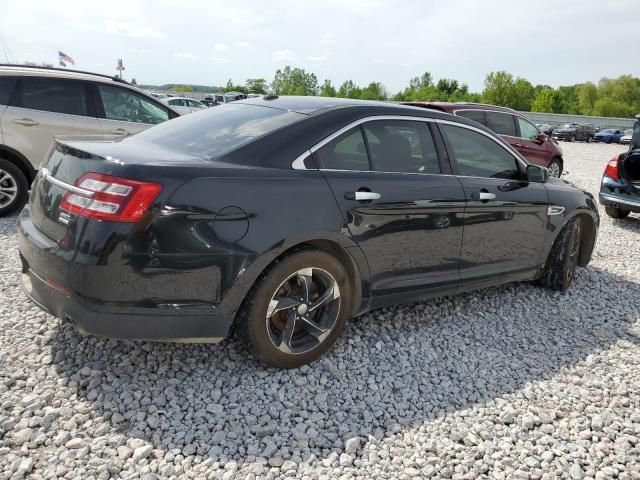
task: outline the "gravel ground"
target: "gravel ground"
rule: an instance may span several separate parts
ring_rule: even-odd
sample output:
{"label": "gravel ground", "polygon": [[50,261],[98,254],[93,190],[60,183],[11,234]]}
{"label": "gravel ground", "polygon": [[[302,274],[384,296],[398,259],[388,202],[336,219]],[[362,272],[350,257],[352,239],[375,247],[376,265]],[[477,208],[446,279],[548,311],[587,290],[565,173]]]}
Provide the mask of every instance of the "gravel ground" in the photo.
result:
{"label": "gravel ground", "polygon": [[[142,479],[169,478],[516,478],[623,479],[640,478],[640,215],[619,222],[603,216],[597,248],[590,267],[579,270],[574,286],[564,295],[524,283],[370,313],[351,322],[331,353],[313,365],[292,371],[279,371],[258,365],[235,339],[213,346],[158,344],[85,338],[29,303],[19,287],[15,218],[0,219],[0,479],[19,478]],[[567,179],[596,194],[605,162],[622,147],[565,142]]]}

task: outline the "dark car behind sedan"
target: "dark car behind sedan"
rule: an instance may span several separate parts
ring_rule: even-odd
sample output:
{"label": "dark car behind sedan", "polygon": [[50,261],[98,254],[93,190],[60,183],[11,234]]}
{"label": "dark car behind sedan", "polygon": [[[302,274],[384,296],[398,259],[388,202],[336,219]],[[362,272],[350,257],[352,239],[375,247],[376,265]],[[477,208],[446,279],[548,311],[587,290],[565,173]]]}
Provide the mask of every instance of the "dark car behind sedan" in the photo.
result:
{"label": "dark car behind sedan", "polygon": [[620,143],[620,139],[624,136],[624,132],[620,130],[616,129],[605,129],[600,131],[594,135],[594,141],[598,142],[609,143]]}
{"label": "dark car behind sedan", "polygon": [[628,151],[614,157],[608,162],[603,175],[599,197],[600,203],[604,205],[607,215],[616,219],[626,218],[631,212],[640,213],[640,114],[636,119],[631,141]]}
{"label": "dark car behind sedan", "polygon": [[476,122],[428,109],[350,100],[269,96],[240,101],[197,112],[118,141],[60,140],[34,182],[30,202],[19,218],[19,245],[25,291],[38,305],[87,333],[111,337],[215,343],[227,335],[232,326],[261,360],[279,367],[295,367],[312,361],[331,348],[348,318],[371,309],[515,281],[535,281],[550,289],[565,290],[571,284],[576,267],[589,263],[600,219],[592,196],[558,179],[549,179],[547,169],[529,164],[501,138]]}

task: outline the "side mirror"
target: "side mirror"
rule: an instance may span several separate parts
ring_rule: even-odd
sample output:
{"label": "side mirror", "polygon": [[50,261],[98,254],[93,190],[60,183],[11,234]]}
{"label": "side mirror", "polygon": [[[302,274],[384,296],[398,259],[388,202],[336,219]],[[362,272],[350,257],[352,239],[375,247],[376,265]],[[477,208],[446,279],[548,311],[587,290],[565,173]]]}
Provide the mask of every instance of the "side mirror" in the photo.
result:
{"label": "side mirror", "polygon": [[542,143],[546,140],[547,136],[545,133],[540,133],[535,137],[534,141],[539,142],[537,143]]}
{"label": "side mirror", "polygon": [[540,183],[547,183],[549,176],[549,172],[547,168],[536,165],[528,165],[526,169],[526,177],[527,181],[531,182]]}

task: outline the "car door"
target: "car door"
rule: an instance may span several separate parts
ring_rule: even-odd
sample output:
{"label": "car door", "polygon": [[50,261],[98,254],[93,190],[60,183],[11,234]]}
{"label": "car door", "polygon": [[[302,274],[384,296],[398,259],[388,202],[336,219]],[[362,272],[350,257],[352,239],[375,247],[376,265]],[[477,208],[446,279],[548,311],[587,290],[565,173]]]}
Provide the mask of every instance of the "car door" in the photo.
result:
{"label": "car door", "polygon": [[4,143],[24,155],[32,164],[35,169],[39,169],[42,162],[52,146],[53,138],[59,136],[100,134],[101,130],[88,94],[87,82],[78,80],[33,76],[23,76],[18,79],[9,105],[2,116],[2,127]]}
{"label": "car door", "polygon": [[467,126],[442,123],[440,127],[456,174],[463,186],[466,198],[466,207],[464,215],[464,236],[460,256],[460,274],[463,281],[478,278],[512,273],[533,274],[542,263],[543,247],[547,226],[549,199],[544,184],[527,182],[524,178],[525,164],[505,145],[484,131]]}
{"label": "car door", "polygon": [[345,230],[358,244],[364,252],[370,267],[374,296],[438,287],[458,281],[458,259],[462,238],[462,217],[464,210],[464,193],[460,183],[441,163],[430,125],[426,122],[395,119],[371,120],[356,126],[332,139],[315,152],[316,159],[335,196],[338,205],[345,219]]}
{"label": "car door", "polygon": [[548,142],[552,141],[546,135],[542,138],[540,130],[527,120],[519,116],[515,116],[518,135],[517,142],[513,145],[530,163],[545,167],[549,164]]}
{"label": "car door", "polygon": [[102,83],[96,83],[95,88],[96,107],[103,134],[112,135],[130,135],[146,129],[153,125],[166,121],[170,118],[169,109],[129,89]]}
{"label": "car door", "polygon": [[13,93],[14,88],[16,81],[16,77],[10,76],[6,76],[4,77],[0,77],[0,142],[4,143],[3,134],[3,125],[4,111],[8,108],[9,102]]}

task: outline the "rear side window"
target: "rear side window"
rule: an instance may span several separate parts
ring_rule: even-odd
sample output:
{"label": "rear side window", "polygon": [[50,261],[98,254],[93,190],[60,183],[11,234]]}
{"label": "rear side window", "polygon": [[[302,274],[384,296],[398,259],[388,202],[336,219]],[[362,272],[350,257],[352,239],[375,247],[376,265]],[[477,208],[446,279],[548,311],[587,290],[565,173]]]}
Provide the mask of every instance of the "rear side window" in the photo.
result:
{"label": "rear side window", "polygon": [[136,123],[151,124],[156,124],[169,120],[168,110],[133,92],[123,88],[99,84],[98,89],[99,95],[102,102],[104,113],[106,119]]}
{"label": "rear side window", "polygon": [[437,152],[427,123],[423,122],[379,120],[365,124],[364,129],[371,157],[372,170],[384,172],[413,173],[436,174],[440,173]]}
{"label": "rear side window", "polygon": [[366,150],[364,138],[360,126],[355,128],[341,135],[325,145],[316,153],[324,169],[340,170],[367,171],[370,169],[369,161]]}
{"label": "rear side window", "polygon": [[14,88],[15,82],[15,77],[0,77],[0,105],[8,105]]}
{"label": "rear side window", "polygon": [[305,119],[305,115],[281,109],[234,103],[209,109],[197,115],[185,115],[136,134],[136,138],[156,143],[165,147],[211,158],[223,155],[259,137],[300,120]]}
{"label": "rear side window", "polygon": [[517,136],[515,123],[513,115],[497,112],[487,111],[485,112],[486,118],[486,126],[498,134],[512,136]]}
{"label": "rear side window", "polygon": [[486,120],[484,111],[480,110],[466,110],[464,111],[456,111],[456,115],[464,117],[482,124],[486,126]]}
{"label": "rear side window", "polygon": [[464,176],[509,179],[517,179],[520,175],[516,158],[495,141],[484,135],[469,129],[450,125],[441,125],[441,129],[446,136],[455,158],[460,175]]}
{"label": "rear side window", "polygon": [[525,138],[531,140],[535,140],[540,133],[538,129],[534,125],[527,121],[519,117],[516,117],[518,122],[520,133],[519,137]]}
{"label": "rear side window", "polygon": [[73,80],[59,79],[43,77],[22,77],[22,82],[21,97],[17,103],[20,107],[44,111],[67,114],[87,116],[87,101],[85,83]]}

